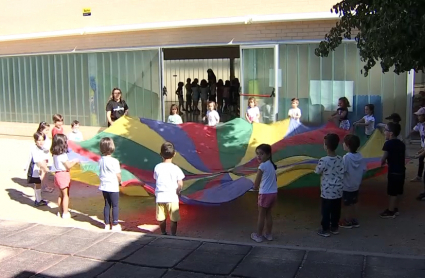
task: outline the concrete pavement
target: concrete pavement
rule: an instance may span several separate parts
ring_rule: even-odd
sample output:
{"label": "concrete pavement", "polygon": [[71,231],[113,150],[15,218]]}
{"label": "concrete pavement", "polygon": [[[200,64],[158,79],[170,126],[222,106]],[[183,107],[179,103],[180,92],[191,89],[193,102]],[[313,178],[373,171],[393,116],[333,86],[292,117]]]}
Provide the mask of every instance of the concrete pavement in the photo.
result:
{"label": "concrete pavement", "polygon": [[4,220],[0,220],[0,277],[103,277],[118,277],[122,278],[139,277],[163,277],[167,278],[182,277],[259,277],[308,278],[312,277],[329,278],[339,277],[344,278],[383,278],[387,277],[408,278],[425,278],[425,257],[415,256],[405,256],[320,249],[289,247],[274,245],[251,244],[176,237],[168,237],[131,232],[111,232],[87,230],[69,227],[59,227]]}

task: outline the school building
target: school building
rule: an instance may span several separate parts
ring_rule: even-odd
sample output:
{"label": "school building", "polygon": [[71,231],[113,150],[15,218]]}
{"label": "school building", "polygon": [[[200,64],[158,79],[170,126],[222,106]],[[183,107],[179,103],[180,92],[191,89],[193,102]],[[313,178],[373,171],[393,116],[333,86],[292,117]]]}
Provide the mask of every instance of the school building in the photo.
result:
{"label": "school building", "polygon": [[[402,117],[406,133],[414,123],[412,105],[425,80],[423,74],[408,73],[397,75],[391,72],[383,74],[377,65],[366,78],[361,73],[362,65],[355,43],[347,41],[326,59],[315,56],[315,48],[339,18],[329,10],[338,0],[268,0],[258,1],[250,0],[180,1],[150,0],[68,1],[30,0],[14,1],[0,0],[2,15],[0,21],[0,134],[28,135],[40,121],[51,121],[52,114],[61,113],[67,125],[73,120],[79,120],[87,137],[106,125],[105,107],[113,87],[120,87],[129,106],[129,115],[161,120],[165,118],[169,104],[177,101],[174,91],[178,82],[191,78],[207,78],[207,68],[212,68],[218,79],[229,80],[237,77],[241,83],[241,115],[245,113],[248,96],[256,96],[259,106],[268,104],[275,120],[286,119],[291,97],[299,97],[303,123],[324,124],[332,111],[336,110],[338,97],[346,96],[351,103],[350,118],[357,120],[363,116],[365,103],[375,103],[375,116],[379,122],[387,115],[397,111]],[[168,92],[166,96],[162,94],[164,86]]]}

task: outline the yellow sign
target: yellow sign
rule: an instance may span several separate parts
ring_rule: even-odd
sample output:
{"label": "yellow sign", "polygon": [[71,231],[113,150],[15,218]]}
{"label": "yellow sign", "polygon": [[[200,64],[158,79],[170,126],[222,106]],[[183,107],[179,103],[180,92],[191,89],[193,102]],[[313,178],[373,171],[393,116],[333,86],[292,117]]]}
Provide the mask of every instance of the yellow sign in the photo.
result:
{"label": "yellow sign", "polygon": [[91,16],[91,9],[89,8],[83,8],[83,16]]}

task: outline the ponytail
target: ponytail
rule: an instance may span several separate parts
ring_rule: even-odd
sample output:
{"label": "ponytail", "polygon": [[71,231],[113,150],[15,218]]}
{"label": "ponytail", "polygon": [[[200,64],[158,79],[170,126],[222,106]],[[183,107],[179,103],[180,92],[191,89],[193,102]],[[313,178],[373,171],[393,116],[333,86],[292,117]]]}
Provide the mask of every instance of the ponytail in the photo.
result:
{"label": "ponytail", "polygon": [[277,167],[275,163],[274,163],[272,158],[272,154],[271,153],[269,159],[272,164],[273,165],[275,170],[277,170]]}

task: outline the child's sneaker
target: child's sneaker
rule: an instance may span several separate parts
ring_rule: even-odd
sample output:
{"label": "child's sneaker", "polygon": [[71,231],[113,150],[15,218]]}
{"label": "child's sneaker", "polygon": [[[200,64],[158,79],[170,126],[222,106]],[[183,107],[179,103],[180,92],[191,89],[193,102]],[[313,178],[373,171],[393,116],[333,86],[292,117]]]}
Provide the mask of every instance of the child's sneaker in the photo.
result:
{"label": "child's sneaker", "polygon": [[49,203],[47,201],[43,200],[42,200],[38,202],[36,201],[35,200],[34,206],[37,207],[41,206],[45,206]]}
{"label": "child's sneaker", "polygon": [[420,194],[419,195],[416,199],[416,200],[421,201],[425,201],[425,192]]}
{"label": "child's sneaker", "polygon": [[67,213],[63,213],[62,215],[62,219],[70,219],[71,218],[71,214],[69,212]]}
{"label": "child's sneaker", "polygon": [[330,232],[328,231],[322,230],[324,229],[319,229],[317,232],[317,234],[324,237],[328,237],[330,236]]}
{"label": "child's sneaker", "polygon": [[252,233],[251,235],[251,239],[258,243],[262,242],[263,241],[263,237],[256,234],[257,233]]}
{"label": "child's sneaker", "polygon": [[409,181],[411,182],[418,182],[422,181],[422,177],[417,176],[417,177],[414,178]]}
{"label": "child's sneaker", "polygon": [[104,226],[104,230],[110,230],[111,229],[110,224],[105,224]]}
{"label": "child's sneaker", "polygon": [[395,212],[390,211],[387,209],[382,213],[381,212],[380,217],[385,219],[390,218],[395,218],[396,214],[395,216]]}
{"label": "child's sneaker", "polygon": [[330,230],[332,234],[336,235],[340,234],[339,233],[338,227],[334,228],[331,228]]}
{"label": "child's sneaker", "polygon": [[339,223],[339,227],[349,229],[353,228],[352,222],[348,221],[345,219],[343,220]]}
{"label": "child's sneaker", "polygon": [[273,236],[270,234],[264,234],[263,236],[266,240],[271,241],[273,240]]}
{"label": "child's sneaker", "polygon": [[111,230],[114,231],[122,231],[122,228],[120,224],[115,224],[117,225],[112,225],[112,226]]}
{"label": "child's sneaker", "polygon": [[357,219],[352,219],[351,224],[352,222],[352,227],[357,228],[361,227],[360,226],[360,225]]}
{"label": "child's sneaker", "polygon": [[398,208],[394,208],[394,212],[397,217],[398,215],[399,217],[400,213]]}

